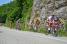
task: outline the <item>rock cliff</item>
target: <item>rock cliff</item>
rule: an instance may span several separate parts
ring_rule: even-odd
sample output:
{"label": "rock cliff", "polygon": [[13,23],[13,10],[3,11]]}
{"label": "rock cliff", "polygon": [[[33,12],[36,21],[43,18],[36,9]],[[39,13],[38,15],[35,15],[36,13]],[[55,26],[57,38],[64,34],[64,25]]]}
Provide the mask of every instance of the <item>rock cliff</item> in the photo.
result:
{"label": "rock cliff", "polygon": [[46,19],[47,16],[52,15],[56,15],[62,18],[67,19],[67,0],[34,0],[33,2],[33,6],[32,11],[31,18],[30,22],[31,21],[36,17],[40,17],[41,21],[45,21],[43,20]]}

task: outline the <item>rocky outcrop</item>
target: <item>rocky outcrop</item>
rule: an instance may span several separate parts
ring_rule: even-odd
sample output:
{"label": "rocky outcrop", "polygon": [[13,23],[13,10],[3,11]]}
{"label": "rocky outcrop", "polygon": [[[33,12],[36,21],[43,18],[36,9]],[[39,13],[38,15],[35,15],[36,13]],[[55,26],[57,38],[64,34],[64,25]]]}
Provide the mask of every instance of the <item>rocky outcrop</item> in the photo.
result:
{"label": "rocky outcrop", "polygon": [[67,0],[34,0],[33,7],[33,8],[32,12],[33,10],[32,15],[35,16],[36,14],[40,14],[38,15],[43,18],[47,15],[51,15],[57,13],[55,14],[62,17],[63,16],[67,16],[66,13],[67,15]]}
{"label": "rocky outcrop", "polygon": [[[56,15],[65,19],[67,19],[67,0],[34,0],[33,4],[32,13],[31,19],[33,19],[37,16],[40,17],[43,22],[45,18],[50,15]],[[32,21],[33,20],[31,20],[31,21]]]}

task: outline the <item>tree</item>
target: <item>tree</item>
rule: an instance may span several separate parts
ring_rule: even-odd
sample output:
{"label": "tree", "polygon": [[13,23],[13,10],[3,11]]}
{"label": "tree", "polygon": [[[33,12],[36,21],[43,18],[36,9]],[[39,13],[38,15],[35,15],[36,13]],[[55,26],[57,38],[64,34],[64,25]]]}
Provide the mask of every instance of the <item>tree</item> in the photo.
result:
{"label": "tree", "polygon": [[16,18],[18,19],[22,17],[22,13],[24,4],[24,0],[16,0],[17,8],[18,6],[18,11],[16,12],[17,14]]}

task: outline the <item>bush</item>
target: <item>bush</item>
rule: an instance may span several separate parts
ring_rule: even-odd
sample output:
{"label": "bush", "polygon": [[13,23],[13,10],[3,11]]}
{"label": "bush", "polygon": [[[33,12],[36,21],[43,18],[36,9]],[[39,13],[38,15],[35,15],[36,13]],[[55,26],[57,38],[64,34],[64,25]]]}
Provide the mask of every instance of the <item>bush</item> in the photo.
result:
{"label": "bush", "polygon": [[2,14],[0,16],[0,23],[5,23],[7,16],[8,15],[4,14],[6,15]]}

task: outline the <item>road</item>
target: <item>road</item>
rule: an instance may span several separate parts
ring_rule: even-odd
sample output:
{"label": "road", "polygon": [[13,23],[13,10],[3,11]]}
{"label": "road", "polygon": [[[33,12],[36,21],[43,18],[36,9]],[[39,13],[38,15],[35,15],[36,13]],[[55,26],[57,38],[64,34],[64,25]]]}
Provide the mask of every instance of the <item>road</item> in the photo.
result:
{"label": "road", "polygon": [[37,33],[31,32],[26,32],[28,31],[24,32],[25,31],[20,31],[12,29],[5,27],[1,26],[3,27],[0,27],[0,44],[67,44],[67,38],[65,37],[57,37],[47,36],[44,34]]}

